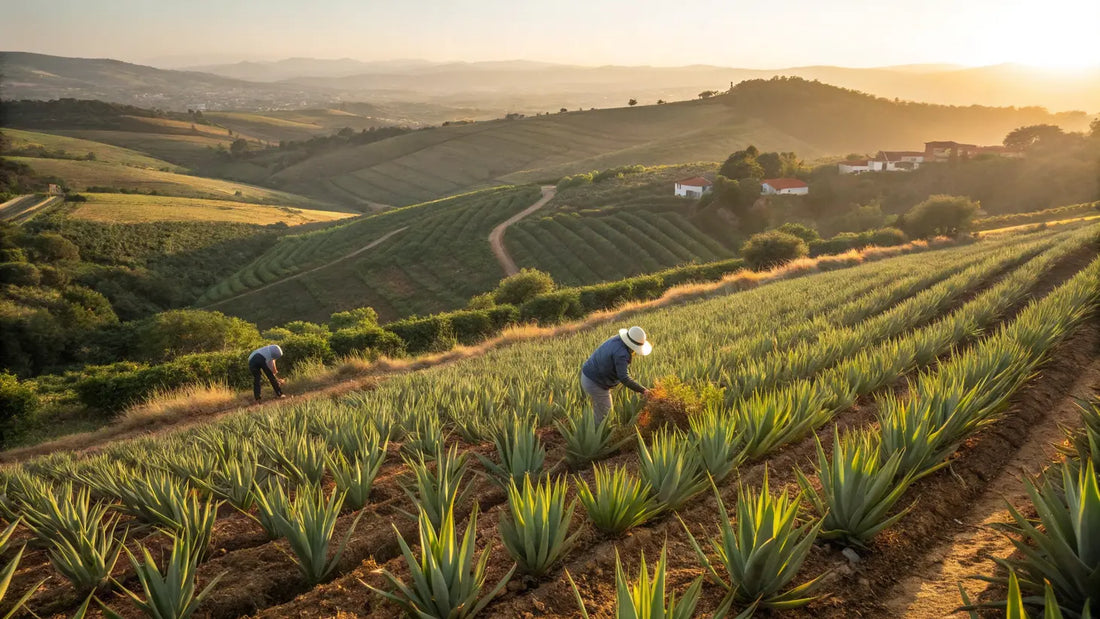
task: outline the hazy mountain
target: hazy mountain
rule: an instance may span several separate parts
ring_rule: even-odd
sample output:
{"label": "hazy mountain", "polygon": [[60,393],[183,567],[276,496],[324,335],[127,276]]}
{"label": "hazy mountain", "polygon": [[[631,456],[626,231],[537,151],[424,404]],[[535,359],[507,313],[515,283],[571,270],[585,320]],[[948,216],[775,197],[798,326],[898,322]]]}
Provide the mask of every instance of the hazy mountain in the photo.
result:
{"label": "hazy mountain", "polygon": [[260,82],[272,82],[304,77],[340,77],[373,72],[408,72],[435,65],[427,61],[414,59],[365,62],[347,58],[339,59],[288,58],[283,60],[262,62],[242,62],[227,64],[188,67],[189,70],[204,72],[225,77]]}
{"label": "hazy mountain", "polygon": [[71,58],[20,52],[0,52],[0,74],[3,78],[2,95],[4,99],[50,99],[65,98],[94,99],[153,108],[180,110],[202,105],[212,108],[249,108],[253,109],[303,107],[334,102],[335,98],[322,87],[307,87],[291,84],[261,84],[193,71],[166,70],[108,59]]}

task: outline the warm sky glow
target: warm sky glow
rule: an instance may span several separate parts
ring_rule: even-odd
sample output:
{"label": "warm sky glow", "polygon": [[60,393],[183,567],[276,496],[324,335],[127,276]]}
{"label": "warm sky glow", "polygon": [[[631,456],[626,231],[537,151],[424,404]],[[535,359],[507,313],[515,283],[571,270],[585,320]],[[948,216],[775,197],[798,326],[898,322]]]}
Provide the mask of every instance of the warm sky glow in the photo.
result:
{"label": "warm sky glow", "polygon": [[1100,65],[1100,48],[1095,31],[1100,22],[1100,0],[923,0],[914,3],[877,0],[789,0],[780,4],[739,0],[445,0],[99,0],[1,0],[5,6],[0,24],[0,49],[88,57],[108,57],[167,66],[302,56],[320,58],[466,60],[529,59],[590,65],[612,64],[673,66],[695,64],[766,68],[821,64],[863,67],[918,63],[950,63],[976,66],[1009,62],[1056,68]]}

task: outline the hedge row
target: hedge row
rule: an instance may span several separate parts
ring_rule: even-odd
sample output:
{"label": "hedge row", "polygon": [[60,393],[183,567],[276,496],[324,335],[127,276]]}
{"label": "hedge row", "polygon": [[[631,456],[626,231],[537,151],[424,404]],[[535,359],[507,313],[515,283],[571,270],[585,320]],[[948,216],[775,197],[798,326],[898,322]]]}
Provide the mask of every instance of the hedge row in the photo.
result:
{"label": "hedge row", "polygon": [[908,237],[901,229],[888,227],[860,233],[847,232],[838,234],[832,238],[813,241],[808,244],[810,257],[816,257],[829,254],[838,254],[853,250],[858,250],[872,245],[880,247],[886,247],[902,245],[908,242]]}

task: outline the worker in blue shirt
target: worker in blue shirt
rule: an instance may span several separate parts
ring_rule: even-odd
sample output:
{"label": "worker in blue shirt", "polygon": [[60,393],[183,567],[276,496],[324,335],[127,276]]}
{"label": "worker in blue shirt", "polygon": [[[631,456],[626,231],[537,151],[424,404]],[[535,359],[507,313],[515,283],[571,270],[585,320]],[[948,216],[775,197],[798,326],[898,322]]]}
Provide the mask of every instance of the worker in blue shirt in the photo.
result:
{"label": "worker in blue shirt", "polygon": [[648,340],[645,332],[640,326],[634,326],[627,329],[620,329],[619,334],[608,339],[597,348],[582,366],[580,379],[582,388],[590,397],[597,424],[610,412],[612,405],[611,389],[621,384],[638,393],[648,396],[648,389],[636,382],[629,374],[629,366],[635,354],[649,355],[652,350],[652,345]]}

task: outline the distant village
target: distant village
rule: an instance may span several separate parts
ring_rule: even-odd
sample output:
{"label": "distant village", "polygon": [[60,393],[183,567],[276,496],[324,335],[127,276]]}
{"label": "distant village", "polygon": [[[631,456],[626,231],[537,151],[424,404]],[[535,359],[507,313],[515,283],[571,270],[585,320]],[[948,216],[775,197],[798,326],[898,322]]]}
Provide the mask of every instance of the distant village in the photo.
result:
{"label": "distant village", "polygon": [[[875,157],[867,159],[850,159],[837,163],[839,174],[856,174],[870,172],[913,171],[925,163],[971,158],[982,155],[1018,158],[1023,156],[1023,152],[1000,146],[981,146],[950,141],[925,142],[925,151],[879,151]],[[796,178],[773,178],[761,180],[761,195],[805,195],[809,193],[808,183]],[[714,183],[701,175],[676,181],[674,185],[674,196],[697,198],[712,191]]]}

